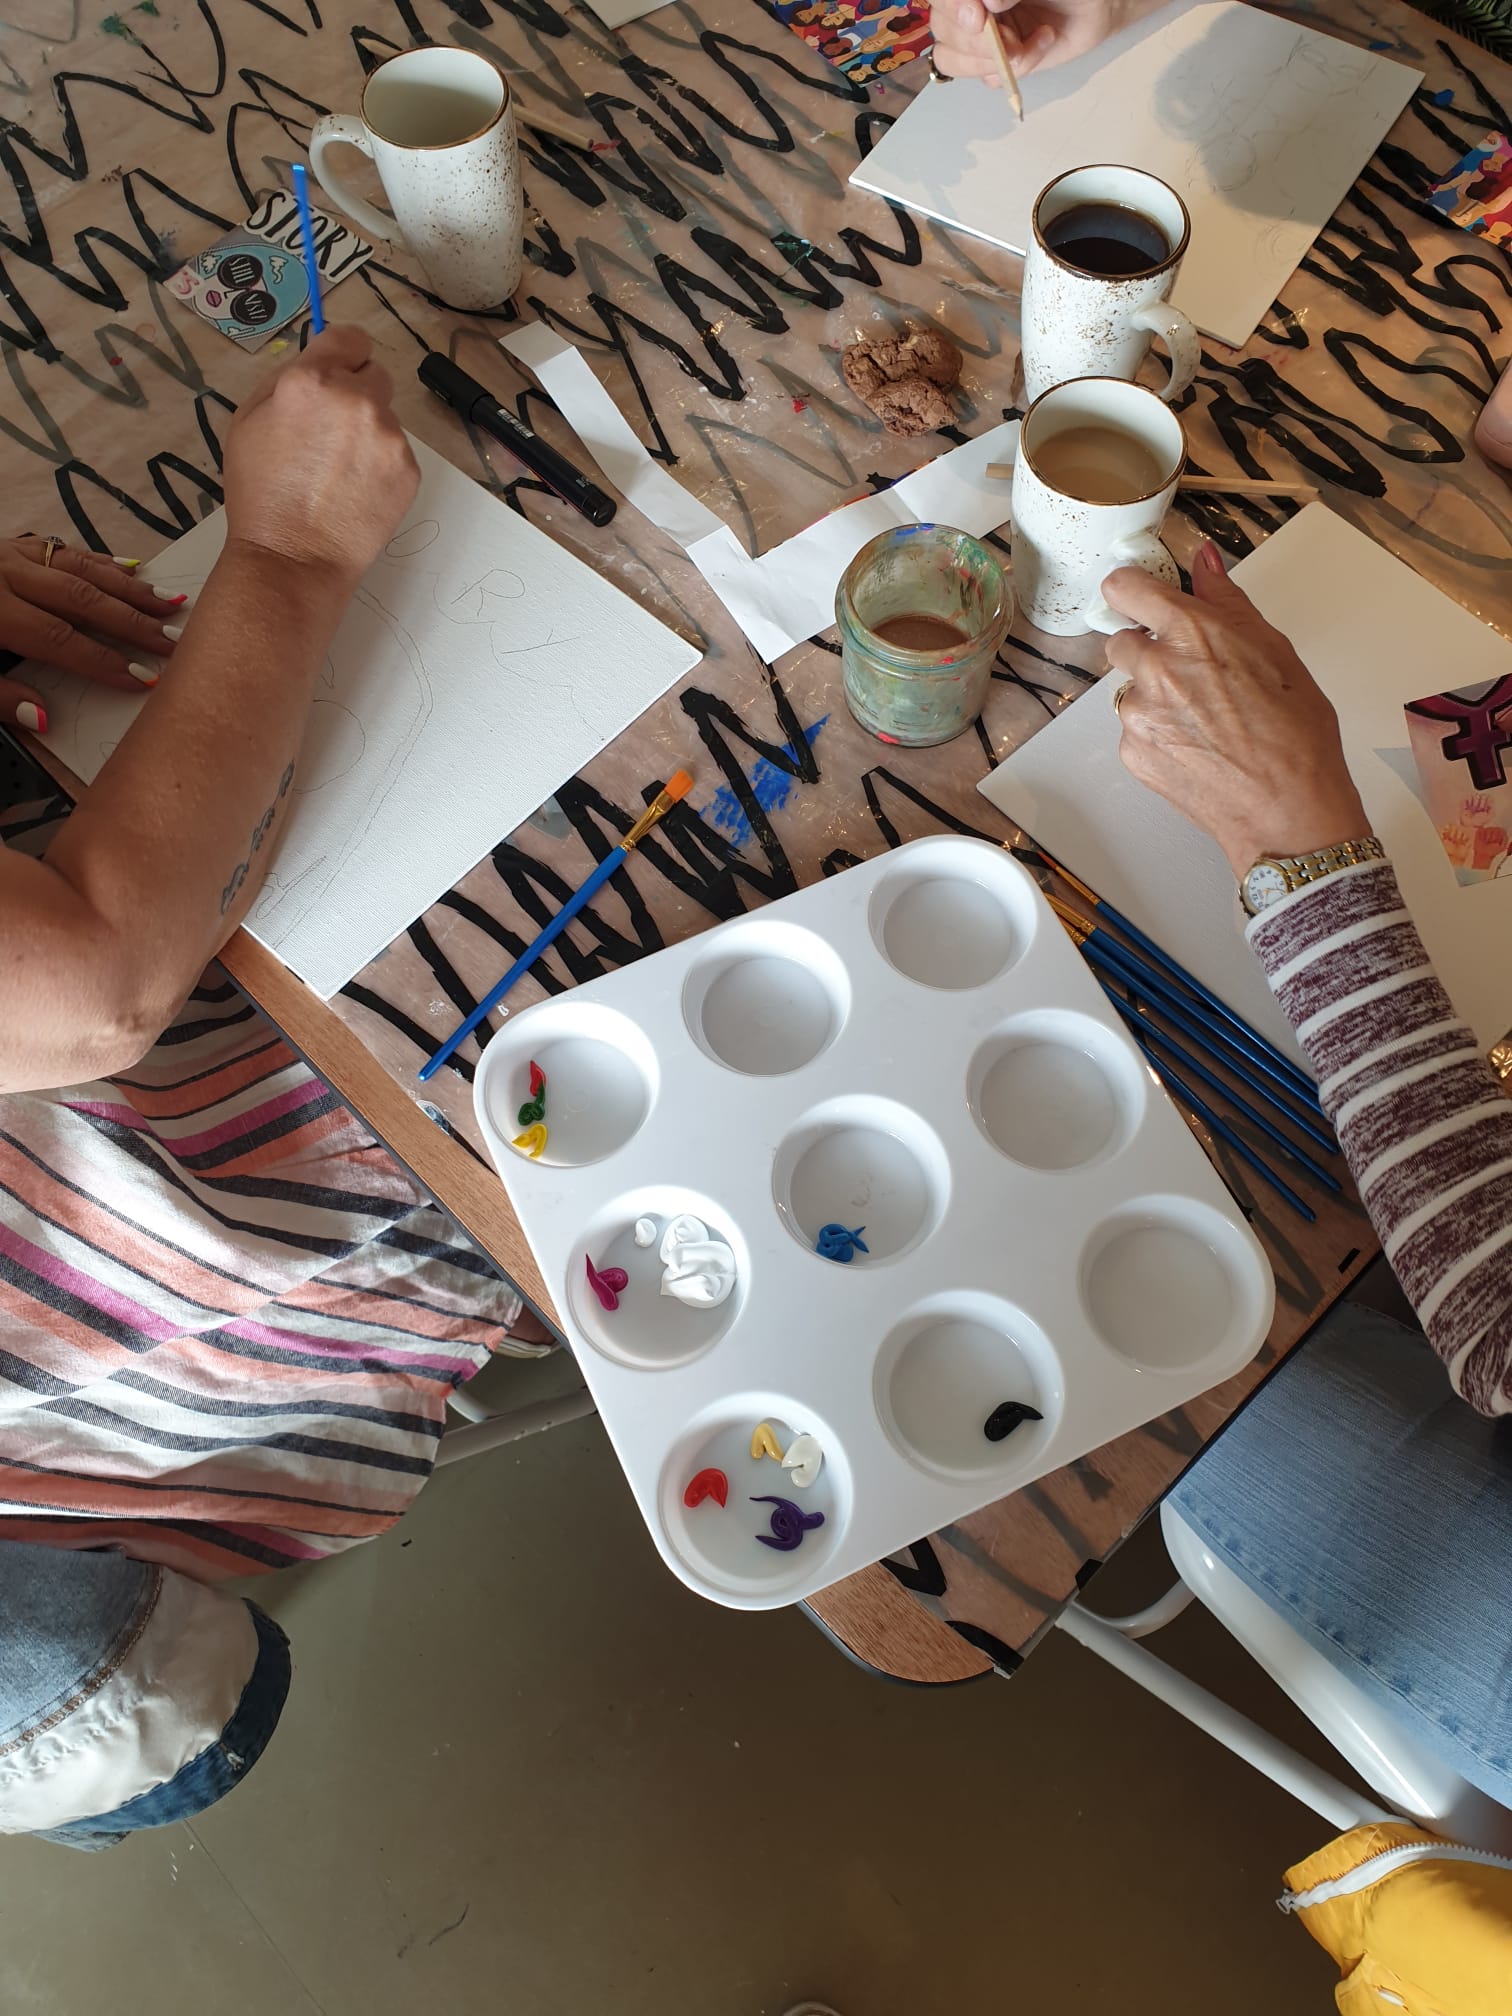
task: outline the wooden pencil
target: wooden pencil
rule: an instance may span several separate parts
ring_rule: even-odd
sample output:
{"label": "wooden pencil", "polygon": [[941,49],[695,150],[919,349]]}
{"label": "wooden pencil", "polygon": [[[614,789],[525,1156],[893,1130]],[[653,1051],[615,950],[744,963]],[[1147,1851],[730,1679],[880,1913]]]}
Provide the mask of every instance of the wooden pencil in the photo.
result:
{"label": "wooden pencil", "polygon": [[1021,91],[1003,37],[1002,22],[990,12],[987,21],[986,33],[1001,79],[1004,91],[1017,119],[1022,122],[1025,116]]}

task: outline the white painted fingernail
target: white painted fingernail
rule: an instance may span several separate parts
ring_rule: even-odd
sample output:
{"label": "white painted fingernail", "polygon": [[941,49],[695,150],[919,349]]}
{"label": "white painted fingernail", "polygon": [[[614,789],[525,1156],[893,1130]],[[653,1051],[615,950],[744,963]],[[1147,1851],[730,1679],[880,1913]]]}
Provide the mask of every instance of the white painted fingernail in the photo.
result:
{"label": "white painted fingernail", "polygon": [[162,585],[150,582],[148,585],[152,593],[161,600],[176,605],[181,605],[189,601],[186,593],[172,589],[170,585]]}
{"label": "white painted fingernail", "polygon": [[47,722],[45,713],[32,702],[22,702],[16,708],[16,719],[19,725],[31,732],[39,734],[46,732]]}
{"label": "white painted fingernail", "polygon": [[158,683],[161,675],[159,671],[137,662],[130,662],[127,669],[142,685],[152,688]]}
{"label": "white painted fingernail", "polygon": [[123,556],[111,556],[114,564],[126,570],[134,570],[142,564],[140,559]]}
{"label": "white painted fingernail", "polygon": [[179,624],[164,624],[162,628],[162,633],[165,639],[175,642],[182,638],[184,631],[184,626]]}

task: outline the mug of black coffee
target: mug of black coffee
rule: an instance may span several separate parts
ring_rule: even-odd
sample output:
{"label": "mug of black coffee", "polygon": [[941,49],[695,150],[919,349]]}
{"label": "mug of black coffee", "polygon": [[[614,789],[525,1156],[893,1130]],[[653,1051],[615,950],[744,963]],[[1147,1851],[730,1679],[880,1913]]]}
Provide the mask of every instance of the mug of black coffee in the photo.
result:
{"label": "mug of black coffee", "polygon": [[1159,395],[1171,402],[1192,383],[1199,361],[1199,338],[1188,318],[1168,301],[1190,236],[1190,219],[1180,196],[1156,176],[1132,168],[1106,164],[1070,170],[1049,183],[1036,200],[1023,286],[1022,345],[1027,397],[1032,402],[1056,384],[1091,375],[1133,380],[1157,336],[1170,356],[1170,374]]}

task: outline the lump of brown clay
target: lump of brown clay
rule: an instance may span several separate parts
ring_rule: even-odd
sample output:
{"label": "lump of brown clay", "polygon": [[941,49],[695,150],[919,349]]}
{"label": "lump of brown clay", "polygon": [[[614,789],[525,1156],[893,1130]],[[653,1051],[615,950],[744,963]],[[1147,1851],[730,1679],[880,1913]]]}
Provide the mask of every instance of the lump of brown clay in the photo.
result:
{"label": "lump of brown clay", "polygon": [[915,375],[883,386],[867,403],[883,422],[886,431],[895,435],[909,437],[937,430],[954,423],[954,409],[946,393],[923,376]]}
{"label": "lump of brown clay", "polygon": [[933,330],[917,329],[899,338],[860,338],[842,351],[841,366],[847,384],[895,435],[912,436],[950,424],[955,416],[945,391],[958,380],[962,365],[961,352],[946,338]]}

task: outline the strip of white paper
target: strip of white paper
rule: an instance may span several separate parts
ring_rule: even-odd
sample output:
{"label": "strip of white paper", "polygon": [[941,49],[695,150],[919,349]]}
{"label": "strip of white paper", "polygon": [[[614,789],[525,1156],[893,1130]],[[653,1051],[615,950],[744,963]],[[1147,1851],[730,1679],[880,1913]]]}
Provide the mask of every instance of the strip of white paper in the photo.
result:
{"label": "strip of white paper", "polygon": [[919,522],[948,524],[979,537],[1008,520],[1010,485],[984,475],[988,463],[1014,459],[1019,422],[1003,423],[913,472],[890,489],[842,507],[760,557],[749,556],[732,530],[652,459],[580,352],[544,324],[536,323],[501,339],[502,347],[532,372],[614,487],[687,552],[762,658],[770,662],[833,624],[835,593],[845,568],[867,542],[890,527]]}

